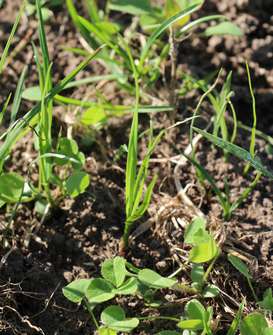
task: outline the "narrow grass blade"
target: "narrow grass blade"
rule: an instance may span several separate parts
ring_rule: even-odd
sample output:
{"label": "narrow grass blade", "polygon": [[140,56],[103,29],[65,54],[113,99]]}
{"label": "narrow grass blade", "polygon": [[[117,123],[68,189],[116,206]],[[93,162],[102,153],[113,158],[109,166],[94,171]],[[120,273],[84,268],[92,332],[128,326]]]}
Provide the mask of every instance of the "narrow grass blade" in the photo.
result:
{"label": "narrow grass blade", "polygon": [[89,44],[92,48],[96,48],[95,49],[99,47],[99,45],[95,40],[95,39],[91,37],[89,31],[81,24],[79,20],[79,16],[77,11],[74,5],[73,0],[66,0],[66,5],[69,13],[75,25],[81,34],[84,38]]}
{"label": "narrow grass blade", "polygon": [[7,42],[3,52],[1,56],[0,63],[0,74],[2,73],[6,63],[7,58],[11,44],[15,34],[20,21],[22,15],[25,7],[25,1],[23,1],[23,3],[18,14],[16,18]]}
{"label": "narrow grass blade", "polygon": [[8,107],[12,94],[10,93],[6,101],[5,102],[3,107],[1,111],[0,112],[0,124],[2,123],[3,119]]}
{"label": "narrow grass blade", "polygon": [[[5,136],[5,140],[0,149],[0,173],[3,167],[3,163],[10,151],[15,142],[22,136],[23,136],[28,129],[33,129],[38,120],[37,117],[40,111],[41,107],[41,103],[38,103],[35,107],[30,110],[25,116],[17,121],[12,125],[11,125],[2,138],[2,140]],[[102,48],[102,47],[98,48],[93,54],[80,64],[68,75],[57,85],[50,91],[45,99],[46,103],[51,100],[66,87],[67,84],[73,80],[78,73],[82,70],[89,64],[91,60],[95,58]]]}
{"label": "narrow grass blade", "polygon": [[[253,123],[251,133],[251,139],[249,151],[253,159],[255,157],[255,153],[256,137],[257,118],[256,111],[256,101],[253,89],[252,83],[251,76],[248,63],[246,61],[246,66],[248,82],[252,101],[252,105]],[[250,167],[250,163],[245,167],[244,174],[246,174],[247,173]]]}
{"label": "narrow grass blade", "polygon": [[187,33],[194,28],[202,23],[214,20],[224,20],[228,19],[224,16],[222,15],[209,15],[211,16],[207,16],[199,18],[183,26],[176,35],[176,37],[179,37],[184,34]]}
{"label": "narrow grass blade", "polygon": [[219,188],[218,188],[214,179],[196,160],[191,157],[184,155],[199,171],[202,175],[210,184],[214,192],[218,197],[221,204],[224,210],[224,215],[226,215],[229,211],[229,205],[226,198],[224,196]]}
{"label": "narrow grass blade", "polygon": [[27,67],[25,66],[22,72],[18,82],[15,94],[11,111],[10,125],[14,122],[17,116],[20,106],[22,98],[22,94],[24,89],[24,85],[27,72]]}
{"label": "narrow grass blade", "polygon": [[228,331],[227,335],[236,335],[237,331],[238,331],[240,322],[242,318],[244,306],[245,304],[246,303],[242,302],[239,307],[239,310],[238,310],[234,319]]}
{"label": "narrow grass blade", "polygon": [[176,22],[191,14],[197,10],[201,7],[202,2],[200,1],[199,3],[189,7],[175,15],[168,19],[163,22],[157,29],[149,38],[147,41],[145,46],[141,53],[139,67],[140,72],[142,72],[142,69],[146,58],[150,49],[155,42],[160,36],[163,32]]}
{"label": "narrow grass blade", "polygon": [[253,158],[251,154],[246,150],[232,143],[225,141],[224,140],[205,131],[195,127],[193,127],[194,130],[199,133],[215,145],[223,149],[228,151],[231,154],[237,157],[250,163],[251,166],[255,169],[260,172],[264,175],[271,179],[273,179],[273,173],[266,168],[260,161],[260,160]]}

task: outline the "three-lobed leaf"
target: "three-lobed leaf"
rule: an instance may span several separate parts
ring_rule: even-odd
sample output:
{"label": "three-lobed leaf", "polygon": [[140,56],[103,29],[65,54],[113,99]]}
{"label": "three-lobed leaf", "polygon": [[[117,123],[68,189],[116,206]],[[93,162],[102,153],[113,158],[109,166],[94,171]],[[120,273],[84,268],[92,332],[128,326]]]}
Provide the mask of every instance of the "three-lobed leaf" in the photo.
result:
{"label": "three-lobed leaf", "polygon": [[104,278],[112,283],[115,287],[119,288],[124,282],[126,275],[127,272],[126,267],[126,260],[122,257],[116,257],[113,259],[107,260],[103,262],[101,270],[101,273]]}

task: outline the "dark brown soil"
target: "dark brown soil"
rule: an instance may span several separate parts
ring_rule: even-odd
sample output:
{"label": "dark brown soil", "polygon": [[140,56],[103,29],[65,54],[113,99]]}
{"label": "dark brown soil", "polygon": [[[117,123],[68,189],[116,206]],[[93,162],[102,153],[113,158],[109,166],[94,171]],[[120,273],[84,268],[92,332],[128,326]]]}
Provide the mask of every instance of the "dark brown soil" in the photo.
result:
{"label": "dark brown soil", "polygon": [[[0,249],[0,333],[4,335],[20,334],[73,335],[88,335],[96,333],[85,310],[69,303],[62,295],[62,287],[76,278],[88,278],[99,275],[102,261],[117,255],[124,219],[124,179],[125,157],[114,160],[121,145],[127,143],[130,124],[130,117],[113,119],[98,133],[93,134],[95,140],[87,146],[82,146],[87,158],[86,169],[91,177],[91,184],[86,193],[74,200],[64,199],[43,223],[34,211],[34,204],[20,205],[12,229],[5,229],[10,217],[4,209],[0,210],[0,231],[5,242]],[[227,72],[233,69],[235,97],[234,103],[240,119],[248,125],[252,122],[251,103],[244,63],[248,59],[251,68],[257,101],[258,128],[269,134],[273,135],[273,119],[271,111],[273,100],[273,81],[272,58],[273,46],[272,13],[272,1],[241,0],[219,1],[208,1],[202,14],[219,12],[226,15],[240,26],[246,34],[238,40],[230,37],[203,39],[194,36],[179,47],[179,66],[199,78],[221,67]],[[223,335],[226,326],[244,295],[248,298],[247,310],[251,310],[255,306],[246,282],[228,263],[225,254],[229,251],[237,252],[250,265],[257,293],[260,298],[265,288],[273,286],[273,268],[273,184],[264,177],[249,198],[234,214],[228,223],[221,218],[221,209],[215,197],[208,187],[206,196],[197,180],[193,167],[186,165],[181,172],[182,185],[192,184],[188,192],[190,199],[209,217],[212,230],[224,232],[223,253],[209,279],[221,288],[223,295],[214,301],[215,315],[222,321]],[[173,176],[174,166],[169,159],[180,154],[188,144],[187,128],[175,128],[158,146],[154,156],[151,174],[157,173],[159,177],[149,213],[138,223],[152,222],[151,227],[133,241],[126,256],[134,265],[154,269],[167,276],[178,268],[177,260],[173,252],[174,248],[183,248],[183,231],[172,223],[172,218],[189,220],[192,216],[178,198]],[[54,61],[54,82],[58,80],[71,71],[82,59],[62,50],[62,45],[73,47],[79,46],[78,37],[65,8],[60,8],[47,25],[47,35],[51,57]],[[33,58],[31,40],[38,44],[35,19],[24,18],[16,37],[14,45],[24,40],[23,47],[1,77],[1,105],[10,92],[14,92],[18,77],[26,63],[29,67],[27,87],[38,82]],[[220,187],[224,187],[223,176],[227,177],[231,189],[232,199],[237,198],[249,181],[242,177],[243,163],[231,157],[226,163],[221,152],[212,147],[203,139],[197,150],[199,160],[215,178]],[[26,139],[17,144],[8,165],[9,169],[26,175],[29,162],[35,157],[32,136],[28,135]],[[0,12],[0,40],[3,47],[13,23],[19,1],[6,1]],[[161,297],[169,304],[161,313],[167,315],[182,313],[185,302],[190,298],[185,293],[162,292]],[[133,298],[119,301],[127,310],[127,314],[146,316],[155,313],[141,301]],[[179,101],[178,120],[189,116],[197,102],[195,95],[189,95]],[[134,334],[148,335],[175,325],[164,322],[143,323]],[[265,153],[265,141],[257,140],[257,154],[273,170],[273,157]],[[56,107],[56,131],[66,127],[64,113],[69,113],[69,109]],[[113,86],[106,84],[105,91],[115,102],[126,104]],[[99,64],[93,63],[79,77],[100,73],[104,70]],[[160,129],[169,122],[164,114],[154,117],[154,128]],[[85,87],[69,92],[76,97],[94,94]],[[237,143],[247,147],[249,141],[249,133],[241,132]],[[156,219],[156,214],[165,206],[167,211],[163,221]],[[179,280],[189,280],[188,272],[186,268],[179,276]],[[144,116],[140,121],[143,129],[148,123]],[[31,105],[24,101],[21,114]],[[159,91],[168,96],[166,88],[162,86]]]}

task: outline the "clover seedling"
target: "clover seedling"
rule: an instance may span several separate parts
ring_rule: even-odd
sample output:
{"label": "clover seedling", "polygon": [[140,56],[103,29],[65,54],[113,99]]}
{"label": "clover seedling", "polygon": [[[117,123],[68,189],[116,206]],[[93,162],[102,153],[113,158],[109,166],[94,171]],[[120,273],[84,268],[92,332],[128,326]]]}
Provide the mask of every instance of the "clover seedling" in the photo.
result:
{"label": "clover seedling", "polygon": [[[141,296],[141,288],[145,287],[151,290],[155,290],[163,288],[170,288],[176,284],[176,280],[163,277],[149,269],[140,270],[136,268],[121,257],[114,257],[116,258],[104,261],[101,268],[101,273],[102,277],[91,279],[82,279],[74,281],[62,289],[64,296],[73,303],[84,303],[92,317],[94,321],[93,309],[98,305],[107,301],[111,300],[117,296],[126,295],[133,295],[137,294]],[[100,335],[115,334],[118,332],[129,332],[139,325],[139,318],[126,318],[124,310],[119,306],[112,305],[103,310],[101,314],[101,323],[104,325],[98,329]]]}
{"label": "clover seedling", "polygon": [[[191,245],[192,248],[189,254],[189,261],[193,263],[191,272],[192,286],[194,288],[201,293],[203,297],[208,298],[214,297],[219,294],[219,289],[214,285],[209,284],[205,285],[208,276],[216,260],[220,253],[220,250],[215,241],[213,237],[206,229],[206,223],[205,219],[197,217],[188,225],[185,231],[184,238],[184,242]],[[212,262],[205,273],[203,264],[208,262]]]}

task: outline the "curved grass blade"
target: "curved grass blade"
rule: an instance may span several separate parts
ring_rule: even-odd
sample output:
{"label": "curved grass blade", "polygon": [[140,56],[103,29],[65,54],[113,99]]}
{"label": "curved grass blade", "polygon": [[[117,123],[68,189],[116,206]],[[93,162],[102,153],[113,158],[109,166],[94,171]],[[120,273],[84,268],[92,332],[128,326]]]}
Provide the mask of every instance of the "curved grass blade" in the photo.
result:
{"label": "curved grass blade", "polygon": [[253,158],[251,154],[246,150],[232,143],[225,141],[224,140],[205,131],[195,127],[193,127],[194,130],[199,133],[215,145],[227,151],[231,154],[239,158],[240,159],[247,161],[253,168],[260,172],[264,175],[271,179],[273,179],[273,172],[269,171],[260,161],[260,160]]}
{"label": "curved grass blade", "polygon": [[14,36],[20,21],[22,15],[25,7],[25,1],[24,1],[17,16],[13,26],[7,42],[3,52],[1,56],[0,63],[0,74],[1,74],[5,67],[6,62],[10,47]]}
{"label": "curved grass blade", "polygon": [[20,103],[21,103],[24,86],[26,76],[27,72],[27,66],[25,66],[22,72],[18,82],[16,90],[12,107],[11,111],[11,115],[10,124],[14,123],[18,112],[20,107]]}
{"label": "curved grass blade", "polygon": [[153,34],[149,37],[143,50],[142,51],[140,58],[139,69],[141,73],[146,58],[150,49],[155,42],[160,36],[163,32],[176,22],[191,14],[200,8],[203,2],[204,1],[199,1],[198,3],[189,7],[168,19],[163,22]]}

